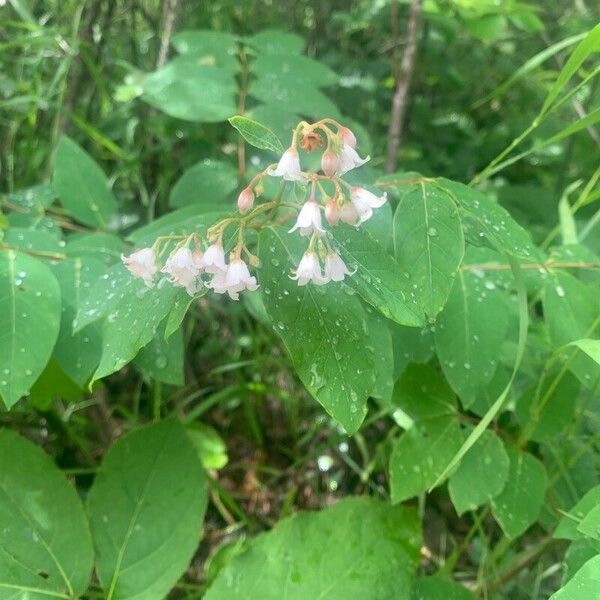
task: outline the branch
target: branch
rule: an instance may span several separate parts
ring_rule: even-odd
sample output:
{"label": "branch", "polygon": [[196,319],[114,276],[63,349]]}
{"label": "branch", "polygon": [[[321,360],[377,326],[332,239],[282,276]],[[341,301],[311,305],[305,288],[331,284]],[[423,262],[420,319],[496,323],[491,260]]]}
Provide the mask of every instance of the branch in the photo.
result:
{"label": "branch", "polygon": [[161,37],[160,47],[156,64],[156,68],[159,69],[164,66],[166,62],[177,13],[178,0],[166,0],[163,7],[163,29]]}
{"label": "branch", "polygon": [[[414,67],[417,41],[417,34],[420,22],[421,10],[421,0],[411,0],[410,12],[407,27],[405,49],[396,79],[396,88],[393,99],[388,135],[387,155],[385,169],[386,173],[391,173],[396,169],[397,156],[401,143],[408,95]],[[395,32],[397,26],[394,23],[393,28]]]}

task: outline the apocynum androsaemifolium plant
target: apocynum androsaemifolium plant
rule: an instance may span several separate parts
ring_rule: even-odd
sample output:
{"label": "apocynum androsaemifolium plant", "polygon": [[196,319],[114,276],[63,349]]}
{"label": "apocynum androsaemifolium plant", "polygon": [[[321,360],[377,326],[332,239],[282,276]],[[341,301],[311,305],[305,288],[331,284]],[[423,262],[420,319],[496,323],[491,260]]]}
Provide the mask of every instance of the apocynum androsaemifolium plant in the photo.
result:
{"label": "apocynum androsaemifolium plant", "polygon": [[[143,248],[122,259],[125,265],[134,276],[142,278],[149,287],[153,287],[158,273],[164,273],[171,284],[184,288],[192,296],[204,286],[219,294],[227,293],[233,300],[238,300],[240,291],[258,289],[256,278],[250,274],[249,266],[259,267],[259,259],[247,248],[245,232],[250,228],[255,230],[272,223],[279,208],[287,210],[295,222],[289,231],[291,235],[299,234],[308,238],[307,248],[292,276],[301,287],[310,283],[322,285],[330,281],[340,281],[353,273],[338,254],[327,231],[327,226],[334,227],[340,221],[358,227],[373,215],[373,209],[381,207],[386,201],[386,194],[377,196],[366,189],[352,186],[342,178],[345,173],[366,163],[370,157],[361,158],[356,150],[356,139],[352,131],[332,119],[323,119],[314,123],[300,122],[293,132],[291,144],[278,161],[256,175],[240,193],[238,199],[239,214],[222,219],[207,230],[206,240],[201,239],[198,234],[159,237],[151,248]],[[268,176],[306,185],[306,195],[303,203],[293,203],[279,198],[256,203],[263,193],[263,179]],[[320,160],[321,172],[302,171],[298,146],[307,152],[324,149]],[[224,233],[230,227],[237,228],[237,241],[227,258],[223,246]],[[161,250],[174,241],[175,245],[161,267],[160,263]]]}

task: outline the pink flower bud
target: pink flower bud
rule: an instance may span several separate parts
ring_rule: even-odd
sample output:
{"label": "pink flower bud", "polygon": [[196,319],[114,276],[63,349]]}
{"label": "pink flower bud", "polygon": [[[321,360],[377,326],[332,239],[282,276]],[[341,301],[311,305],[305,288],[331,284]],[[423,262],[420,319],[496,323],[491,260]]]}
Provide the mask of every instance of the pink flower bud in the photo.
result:
{"label": "pink flower bud", "polygon": [[345,203],[341,209],[340,217],[343,222],[352,225],[356,225],[358,220],[358,214],[356,209],[353,205],[349,203]]}
{"label": "pink flower bud", "polygon": [[339,135],[341,136],[343,142],[348,145],[352,148],[356,148],[357,142],[356,138],[352,131],[346,127],[342,127],[339,131]]}
{"label": "pink flower bud", "polygon": [[322,156],[321,163],[321,167],[323,172],[326,176],[331,177],[339,171],[340,167],[340,157],[336,153],[329,149],[327,149]]}
{"label": "pink flower bud", "polygon": [[244,188],[238,196],[237,202],[239,211],[242,214],[246,214],[253,206],[255,197],[253,191],[248,187]]}
{"label": "pink flower bud", "polygon": [[340,218],[340,211],[336,201],[331,199],[327,204],[325,208],[325,217],[329,224],[333,226],[336,225]]}

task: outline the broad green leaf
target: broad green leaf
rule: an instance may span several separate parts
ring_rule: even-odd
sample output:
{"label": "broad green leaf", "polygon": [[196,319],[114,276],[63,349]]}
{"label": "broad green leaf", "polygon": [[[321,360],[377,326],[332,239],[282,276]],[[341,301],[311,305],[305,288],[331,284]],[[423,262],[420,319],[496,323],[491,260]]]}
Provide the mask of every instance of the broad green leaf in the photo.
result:
{"label": "broad green leaf", "polygon": [[347,279],[348,285],[356,290],[364,300],[376,308],[386,317],[402,325],[413,326],[421,326],[425,324],[423,313],[406,273],[393,258],[375,240],[369,232],[342,224],[333,229],[333,235],[342,257],[350,269],[356,269],[356,273]]}
{"label": "broad green leaf", "polygon": [[449,294],[464,253],[464,242],[462,229],[456,206],[449,196],[430,184],[419,184],[401,196],[394,217],[394,247],[397,260],[408,279],[408,283],[414,293],[413,298],[429,318],[435,317],[442,309]]}
{"label": "broad green leaf", "polygon": [[412,590],[411,600],[474,600],[475,596],[467,589],[463,586],[451,580],[438,576],[429,576],[427,577],[419,577],[416,581]]}
{"label": "broad green leaf", "polygon": [[449,493],[458,514],[461,515],[467,511],[471,511],[484,504],[502,492],[509,475],[509,457],[501,440],[491,430],[486,430],[465,455],[456,470],[451,476],[449,482]]}
{"label": "broad green leaf", "polygon": [[289,353],[296,372],[312,396],[350,433],[355,433],[366,415],[366,402],[375,385],[375,352],[368,334],[365,312],[357,298],[349,293],[342,284],[330,283],[326,286],[318,287],[311,284],[300,288],[289,276],[291,267],[298,262],[305,248],[300,236],[269,228],[261,231],[259,247],[261,266],[258,272],[264,304],[276,332],[282,339]]}
{"label": "broad green leaf", "polygon": [[578,531],[597,541],[600,536],[600,502],[588,512],[577,527]]}
{"label": "broad green leaf", "polygon": [[225,120],[237,112],[235,99],[236,89],[234,74],[230,69],[200,64],[196,57],[184,55],[171,61],[161,69],[148,75],[143,82],[143,99],[147,102],[170,116],[190,121],[209,122],[217,122]]}
{"label": "broad green leaf", "polygon": [[563,516],[554,533],[554,538],[561,539],[575,540],[582,537],[581,533],[578,529],[579,525],[591,510],[600,505],[600,484],[591,489]]}
{"label": "broad green leaf", "polygon": [[182,288],[176,288],[169,283],[151,289],[143,288],[138,293],[125,295],[107,315],[104,321],[102,333],[102,353],[99,365],[92,378],[92,383],[99,379],[119,370],[134,358],[142,348],[148,344],[156,334],[159,325],[171,310],[175,298],[186,293]]}
{"label": "broad green leaf", "polygon": [[600,586],[600,554],[586,562],[565,586],[551,596],[549,600],[590,600],[597,597]]}
{"label": "broad green leaf", "polygon": [[72,258],[79,258],[99,260],[106,265],[110,265],[120,261],[121,254],[125,251],[125,246],[121,238],[113,234],[101,232],[85,232],[71,235],[68,237],[64,251],[66,255]]}
{"label": "broad green leaf", "polygon": [[186,428],[186,432],[193,444],[203,465],[207,469],[219,469],[225,466],[228,461],[228,457],[226,443],[213,427],[202,423],[194,422]]}
{"label": "broad green leaf", "polygon": [[73,334],[73,322],[77,313],[81,307],[82,299],[102,276],[105,272],[105,268],[99,261],[89,258],[84,259],[77,258],[66,260],[53,265],[52,269],[60,286],[63,306],[62,310],[60,330],[53,355],[65,373],[82,388],[88,381],[99,363],[102,351],[101,328],[96,324],[92,325],[84,330]]}
{"label": "broad green leaf", "polygon": [[433,335],[431,329],[427,327],[422,329],[411,327],[407,327],[391,324],[391,329],[394,359],[394,379],[397,379],[410,363],[416,363],[423,364],[429,362],[434,353],[435,347]]}
{"label": "broad green leaf", "polygon": [[443,178],[435,179],[435,185],[449,195],[457,205],[467,241],[475,245],[487,245],[501,253],[510,255],[523,260],[528,260],[540,258],[540,253],[535,247],[528,232],[519,225],[504,208],[487,196],[473,188],[460,183]]}
{"label": "broad green leaf", "polygon": [[276,29],[264,29],[246,40],[259,54],[290,55],[296,55],[301,53],[305,46],[305,41],[301,36]]}
{"label": "broad green leaf", "polygon": [[247,112],[247,116],[260,123],[264,123],[286,146],[290,143],[293,130],[301,120],[300,115],[287,107],[278,103],[271,103],[267,102],[266,104],[259,104],[253,107]]}
{"label": "broad green leaf", "polygon": [[191,205],[173,211],[133,231],[127,238],[138,247],[151,246],[155,239],[160,236],[191,234],[196,233],[202,238],[205,234],[207,229],[225,215],[228,211],[206,205]]}
{"label": "broad green leaf", "polygon": [[42,215],[46,209],[51,205],[56,198],[56,194],[54,190],[51,186],[42,184],[10,193],[7,198],[8,202],[12,205],[31,213],[38,215]]}
{"label": "broad green leaf", "polygon": [[30,389],[28,400],[28,404],[38,410],[43,411],[49,411],[53,405],[54,401],[59,400],[65,403],[72,403],[81,399],[83,394],[83,390],[68,377],[55,359],[51,357],[43,371]]}
{"label": "broad green leaf", "polygon": [[306,56],[289,54],[284,56],[278,55],[258,55],[251,65],[253,71],[266,81],[270,81],[276,90],[280,81],[284,80],[286,84],[294,88],[307,87],[323,87],[332,86],[338,83],[338,76],[327,66]]}
{"label": "broad green leaf", "polygon": [[237,115],[229,119],[230,124],[237,130],[248,143],[257,148],[269,150],[279,155],[283,153],[284,149],[278,137],[269,129],[260,123],[247,117]]}
{"label": "broad green leaf", "polygon": [[172,385],[184,385],[184,357],[183,332],[178,328],[167,340],[160,330],[155,334],[150,343],[143,347],[135,358],[134,363],[144,374],[153,379]]}
{"label": "broad green leaf", "polygon": [[60,289],[55,277],[45,264],[28,255],[8,250],[0,252],[0,396],[7,408],[12,407],[23,395],[27,394],[31,386],[43,370],[51,354],[59,332],[61,313]]}
{"label": "broad green leaf", "polygon": [[414,574],[418,564],[421,539],[417,516],[413,509],[399,506],[393,507],[386,503],[365,497],[351,497],[340,501],[332,507],[318,512],[301,512],[278,522],[272,531],[259,536],[250,542],[246,550],[233,557],[218,575],[206,594],[206,600],[240,600],[245,599],[276,600],[301,600],[321,598],[342,598],[366,600],[379,600],[385,598],[409,598]]}
{"label": "broad green leaf", "polygon": [[52,186],[58,195],[62,204],[74,218],[86,225],[94,227],[105,228],[117,211],[117,203],[103,172],[94,160],[78,145],[68,137],[62,137],[55,152]]}
{"label": "broad green leaf", "polygon": [[586,354],[595,362],[600,365],[600,339],[581,339],[575,341],[570,344],[571,346],[575,346]]}
{"label": "broad green leaf", "polygon": [[545,100],[540,113],[542,115],[548,111],[562,90],[586,59],[593,53],[600,52],[600,25],[598,23],[574,49],[549,92]]}
{"label": "broad green leaf", "polygon": [[186,295],[178,295],[175,299],[166,320],[164,337],[167,339],[176,331],[180,328],[184,318],[186,315],[191,305],[197,298],[201,297],[207,293],[208,289],[204,287],[193,297]]}
{"label": "broad green leaf", "polygon": [[108,600],[158,600],[164,597],[184,572],[197,547],[207,500],[205,477],[195,450],[184,429],[177,421],[170,419],[134,431],[117,441],[106,454],[88,496],[88,508],[96,555],[96,571]]}
{"label": "broad green leaf", "polygon": [[172,44],[180,54],[186,54],[194,57],[201,65],[222,67],[233,70],[237,69],[239,64],[238,57],[239,50],[237,37],[229,33],[204,30],[184,30],[175,34],[172,39]]}
{"label": "broad green leaf", "polygon": [[380,400],[386,405],[390,404],[394,385],[394,378],[393,374],[394,364],[392,341],[388,321],[369,307],[365,307],[365,311],[370,339],[373,347],[377,349],[377,358],[375,362],[375,385],[371,395]]}
{"label": "broad green leaf", "polygon": [[587,561],[596,556],[600,555],[600,541],[591,539],[586,537],[575,541],[570,544],[563,558],[563,574],[561,584],[563,586],[572,579],[577,572]]}
{"label": "broad green leaf", "polygon": [[497,368],[502,347],[506,337],[509,319],[509,309],[501,290],[498,290],[492,280],[471,272],[459,272],[445,306],[438,318],[435,329],[435,341],[437,353],[443,370],[447,379],[466,406],[472,404],[477,395],[492,378]]}
{"label": "broad green leaf", "polygon": [[177,208],[192,205],[197,206],[202,205],[204,213],[229,209],[227,198],[238,186],[237,171],[231,164],[216,160],[206,159],[187,169],[173,187],[169,199],[169,206]]}
{"label": "broad green leaf", "polygon": [[510,460],[509,476],[505,487],[501,494],[492,499],[492,513],[507,537],[514,538],[522,534],[537,520],[544,500],[548,478],[544,466],[537,458],[526,452],[520,452],[513,448],[509,448],[508,452]]}
{"label": "broad green leaf", "polygon": [[396,503],[416,496],[424,492],[433,486],[461,446],[463,437],[458,420],[455,416],[441,416],[417,422],[401,435],[394,445],[390,459],[390,484],[392,501]]}
{"label": "broad green leaf", "polygon": [[[532,418],[537,419],[537,423],[530,435],[530,439],[540,442],[548,442],[571,424],[580,388],[580,384],[575,377],[568,372],[562,375],[556,384],[554,383],[559,371],[554,371],[548,374],[544,384],[540,389],[538,401],[534,404],[537,388],[537,384],[526,389],[518,400],[516,406],[515,414],[520,425],[525,427]],[[539,414],[535,413],[539,409]]]}
{"label": "broad green leaf", "polygon": [[5,234],[3,241],[12,248],[27,251],[29,250],[42,253],[49,253],[48,257],[55,256],[56,258],[63,256],[64,248],[64,242],[58,237],[54,231],[25,229],[17,227],[10,227]]}
{"label": "broad green leaf", "polygon": [[4,600],[16,598],[38,600],[51,597],[68,599],[78,597],[86,591],[93,566],[93,548],[86,516],[77,492],[49,457],[41,449],[8,429],[0,429],[0,436],[0,535],[0,597]]}

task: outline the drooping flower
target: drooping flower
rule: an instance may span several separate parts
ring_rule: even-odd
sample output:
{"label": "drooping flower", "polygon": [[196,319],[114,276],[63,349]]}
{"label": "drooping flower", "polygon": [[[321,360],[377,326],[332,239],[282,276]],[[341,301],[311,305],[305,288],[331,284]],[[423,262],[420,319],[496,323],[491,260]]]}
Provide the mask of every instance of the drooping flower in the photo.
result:
{"label": "drooping flower", "polygon": [[323,172],[326,176],[331,177],[335,175],[340,169],[341,165],[341,161],[340,156],[330,149],[327,149],[323,154],[321,160],[321,167]]}
{"label": "drooping flower", "polygon": [[325,217],[329,224],[333,226],[336,225],[340,218],[340,210],[336,201],[332,199],[327,204],[325,208]]}
{"label": "drooping flower", "polygon": [[267,173],[272,176],[282,177],[284,179],[290,181],[300,181],[304,179],[301,170],[298,152],[295,147],[292,146],[286,150],[279,161],[278,165],[274,168],[270,167],[267,169]]}
{"label": "drooping flower", "polygon": [[336,282],[343,281],[346,275],[353,275],[355,271],[350,271],[339,255],[335,251],[330,251],[325,260],[325,278]]}
{"label": "drooping flower", "polygon": [[244,290],[253,291],[257,289],[258,285],[255,277],[251,275],[247,265],[242,259],[238,258],[231,261],[226,274],[226,283],[230,291],[239,292]]}
{"label": "drooping flower", "polygon": [[198,287],[198,283],[197,279],[200,272],[197,262],[194,258],[190,249],[186,247],[180,247],[171,254],[163,267],[162,272],[168,274],[170,282],[176,286],[185,288],[188,294],[192,296],[196,293]]}
{"label": "drooping flower", "polygon": [[351,199],[361,223],[370,219],[373,213],[373,209],[381,207],[387,201],[387,195],[385,192],[381,198],[363,188],[353,187],[351,194]]}
{"label": "drooping flower", "polygon": [[254,204],[255,197],[253,190],[248,187],[242,190],[238,197],[237,203],[240,214],[245,214],[251,210]]}
{"label": "drooping flower", "polygon": [[327,283],[328,279],[323,276],[319,260],[316,254],[309,249],[303,256],[297,268],[295,273],[291,278],[297,281],[299,286],[305,286],[310,281],[318,285],[321,285]]}
{"label": "drooping flower", "polygon": [[359,218],[358,213],[356,209],[352,203],[345,202],[342,207],[340,213],[340,217],[343,222],[350,225],[355,225],[359,222]]}
{"label": "drooping flower", "polygon": [[313,234],[321,235],[325,233],[322,224],[320,209],[314,197],[311,197],[302,207],[299,213],[295,225],[288,231],[291,233],[299,229],[301,235],[306,236]]}
{"label": "drooping flower", "polygon": [[202,266],[206,272],[211,273],[226,272],[227,268],[225,261],[225,256],[223,248],[220,243],[214,243],[207,248],[202,259]]}
{"label": "drooping flower", "polygon": [[356,148],[357,142],[356,138],[353,132],[349,128],[345,127],[340,127],[339,134],[344,144],[349,146],[354,149]]}
{"label": "drooping flower", "polygon": [[134,252],[128,256],[121,255],[121,259],[126,268],[136,277],[142,278],[147,287],[153,287],[154,284],[153,279],[158,269],[156,262],[156,254],[152,248],[143,248]]}
{"label": "drooping flower", "polygon": [[304,150],[308,152],[312,152],[314,150],[323,146],[323,141],[321,137],[318,133],[313,132],[309,132],[304,134],[300,142],[300,147]]}
{"label": "drooping flower", "polygon": [[218,271],[214,273],[212,279],[205,285],[210,289],[212,289],[215,293],[220,294],[228,293],[230,297],[234,300],[239,300],[239,294],[231,290],[227,284],[226,277],[226,272],[222,271]]}
{"label": "drooping flower", "polygon": [[363,159],[359,156],[355,149],[344,142],[340,156],[340,168],[337,174],[342,175],[353,169],[361,166],[370,160],[370,155]]}

